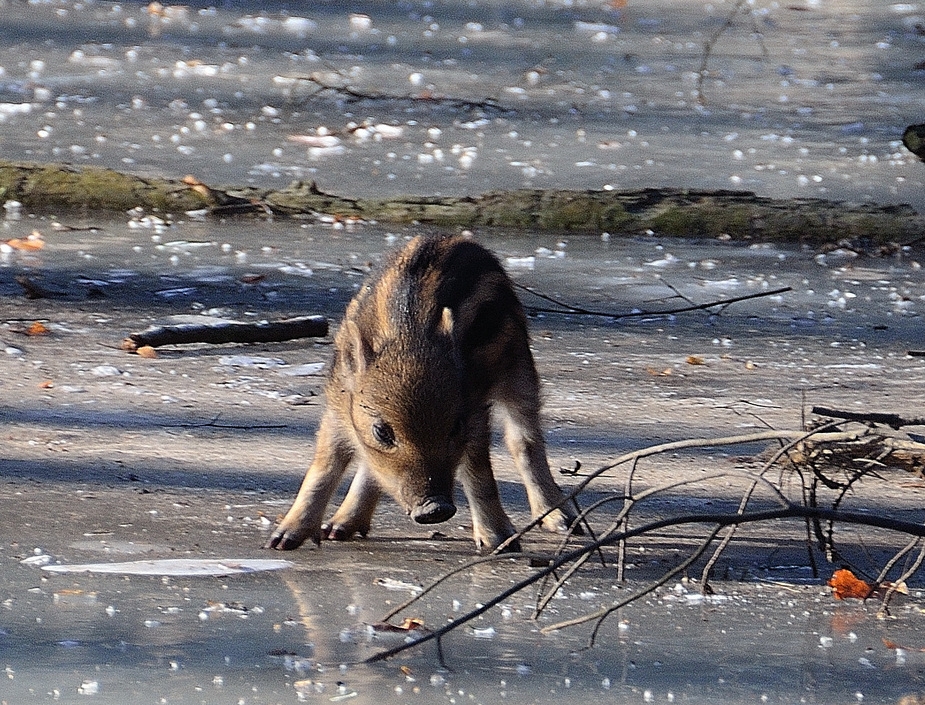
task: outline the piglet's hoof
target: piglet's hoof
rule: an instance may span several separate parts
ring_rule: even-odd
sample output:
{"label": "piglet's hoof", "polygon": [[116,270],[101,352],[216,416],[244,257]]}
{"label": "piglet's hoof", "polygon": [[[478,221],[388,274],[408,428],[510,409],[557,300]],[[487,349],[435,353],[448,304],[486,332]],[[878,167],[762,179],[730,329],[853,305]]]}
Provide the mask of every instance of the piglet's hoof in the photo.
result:
{"label": "piglet's hoof", "polygon": [[363,528],[352,528],[348,525],[337,523],[323,523],[321,530],[323,539],[334,541],[347,541],[357,534],[365,538],[368,532],[368,526]]}
{"label": "piglet's hoof", "polygon": [[410,512],[412,519],[416,522],[422,524],[434,524],[444,522],[448,520],[456,514],[456,507],[448,498],[439,496],[432,496],[424,499]]}
{"label": "piglet's hoof", "polygon": [[301,546],[304,542],[304,538],[300,538],[282,530],[278,530],[271,535],[268,541],[264,544],[263,548],[284,551],[294,550]]}

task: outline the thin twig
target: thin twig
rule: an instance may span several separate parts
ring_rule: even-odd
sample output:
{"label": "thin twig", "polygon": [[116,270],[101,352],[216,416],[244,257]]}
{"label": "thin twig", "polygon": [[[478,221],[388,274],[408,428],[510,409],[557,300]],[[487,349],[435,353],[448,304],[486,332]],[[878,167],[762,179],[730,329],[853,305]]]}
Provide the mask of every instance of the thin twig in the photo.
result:
{"label": "thin twig", "polygon": [[[842,422],[831,422],[823,426],[808,432],[779,449],[765,464],[759,473],[760,478],[776,464],[781,457],[797,446],[818,433],[826,431],[837,426]],[[709,577],[715,564],[724,550],[732,540],[736,532],[737,525],[730,526],[711,557],[707,562],[701,574],[701,591],[705,590],[709,582]],[[744,512],[759,482],[753,481],[741,498],[738,513]]]}
{"label": "thin twig", "polygon": [[546,633],[596,619],[596,623],[589,636],[589,647],[593,647],[598,633],[603,623],[613,612],[650,593],[665,584],[675,576],[684,571],[703,555],[715,538],[721,528],[715,527],[697,549],[686,559],[640,591],[625,599],[607,608],[602,609],[598,613],[574,620],[565,620],[556,624],[540,629],[541,633]]}
{"label": "thin twig", "polygon": [[[616,534],[621,526],[625,526],[631,509],[650,496],[688,485],[695,484],[728,476],[729,472],[724,471],[713,474],[679,481],[665,485],[649,488],[636,497],[622,496],[616,496],[600,500],[588,510],[596,508],[608,502],[623,499],[625,503],[623,508],[608,528],[600,534],[602,538]],[[567,581],[590,557],[590,553],[580,558],[559,577],[555,585],[547,591],[546,596],[538,604],[532,616],[533,620],[538,618],[544,609],[553,598],[555,594]],[[625,539],[617,544],[621,547],[625,546]]]}
{"label": "thin twig", "polygon": [[919,554],[916,559],[897,579],[891,583],[883,597],[879,613],[883,614],[887,613],[889,604],[893,596],[915,572],[917,572],[925,560],[925,546],[922,545],[922,539],[919,537],[918,542],[920,546]]}
{"label": "thin twig", "polygon": [[561,307],[561,309],[550,309],[534,307],[528,307],[531,311],[550,314],[569,315],[582,315],[609,318],[615,320],[652,316],[664,316],[726,306],[748,300],[781,294],[793,290],[788,286],[762,292],[738,296],[720,300],[659,311],[635,311],[627,313],[621,313],[592,310],[562,302],[522,284],[514,282],[515,287],[528,292],[542,299]]}
{"label": "thin twig", "polygon": [[[737,0],[721,26],[717,28],[705,43],[700,66],[697,72],[697,80],[695,90],[697,103],[701,106],[705,105],[703,86],[705,78],[708,72],[708,64],[714,48],[718,40],[726,31],[732,27],[735,16],[746,6],[748,0]],[[752,32],[759,37],[763,56],[767,57],[768,53],[763,41],[763,37],[756,24],[753,11],[749,7],[747,11],[752,18]]]}
{"label": "thin twig", "polygon": [[491,98],[477,99],[467,99],[424,92],[417,95],[400,95],[363,91],[353,87],[346,82],[346,77],[337,70],[338,75],[344,79],[345,83],[341,85],[334,84],[327,81],[318,73],[295,76],[293,80],[309,83],[318,87],[319,92],[327,91],[339,95],[349,101],[376,101],[389,102],[406,101],[412,103],[434,105],[451,108],[455,110],[479,110],[501,114],[514,113],[513,109],[503,106]]}

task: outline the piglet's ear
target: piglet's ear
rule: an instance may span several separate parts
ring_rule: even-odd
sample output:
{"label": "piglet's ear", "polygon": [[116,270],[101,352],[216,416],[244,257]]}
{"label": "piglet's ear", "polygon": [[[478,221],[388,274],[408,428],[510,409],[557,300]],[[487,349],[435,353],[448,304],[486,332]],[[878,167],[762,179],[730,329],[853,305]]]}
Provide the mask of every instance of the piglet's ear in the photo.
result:
{"label": "piglet's ear", "polygon": [[345,341],[344,352],[347,364],[354,375],[362,375],[373,360],[374,352],[370,343],[362,334],[359,328],[353,320],[347,319],[343,322]]}

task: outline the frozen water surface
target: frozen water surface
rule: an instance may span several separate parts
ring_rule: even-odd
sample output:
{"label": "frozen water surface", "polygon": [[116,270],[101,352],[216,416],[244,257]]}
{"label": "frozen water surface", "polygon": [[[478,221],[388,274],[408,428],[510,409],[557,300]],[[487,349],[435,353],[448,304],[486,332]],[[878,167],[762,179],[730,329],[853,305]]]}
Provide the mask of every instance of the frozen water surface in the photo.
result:
{"label": "frozen water surface", "polygon": [[[876,619],[876,604],[837,603],[809,570],[800,525],[745,535],[723,558],[712,598],[678,579],[605,621],[596,647],[587,651],[585,626],[545,635],[538,628],[611,604],[678,561],[699,531],[649,537],[633,547],[625,583],[609,568],[590,566],[568,584],[538,622],[531,621],[533,589],[515,595],[443,640],[444,665],[431,644],[374,667],[355,663],[402,638],[370,628],[391,608],[472,555],[466,509],[433,536],[385,503],[369,540],[286,553],[292,567],[217,577],[184,575],[176,566],[253,565],[272,556],[258,549],[295,491],[318,419],[319,367],[330,353],[323,341],[165,351],[153,361],[113,350],[126,333],[173,320],[255,319],[310,312],[337,318],[371,264],[410,233],[369,225],[350,230],[317,224],[179,221],[140,228],[138,220],[67,216],[61,224],[25,213],[2,222],[0,241],[42,236],[42,249],[6,249],[1,264],[4,442],[0,491],[0,664],[5,670],[1,697],[8,702],[292,703],[301,701],[378,703],[697,702],[701,703],[890,702],[918,689],[924,636],[918,582],[886,621]],[[596,467],[624,451],[663,440],[761,429],[765,423],[795,427],[803,401],[916,414],[925,385],[922,362],[905,354],[923,343],[920,326],[925,287],[915,247],[885,258],[757,245],[479,232],[507,264],[516,282],[577,306],[620,313],[654,311],[791,287],[791,291],[697,314],[643,315],[619,321],[539,312],[555,305],[526,293],[543,388],[552,467]],[[405,612],[433,629],[534,572],[520,560],[466,571]],[[655,513],[735,505],[740,488],[721,484],[665,496],[652,506]],[[666,459],[638,482],[661,483],[675,473],[741,467],[734,453],[710,453]],[[921,520],[921,485],[913,480],[877,497],[880,509]],[[527,505],[500,450],[497,465],[507,505],[522,525]],[[883,564],[897,538],[865,536],[860,559]],[[47,571],[48,567],[114,563],[117,574]],[[14,276],[28,276],[50,294],[28,302]],[[50,335],[24,337],[22,320],[42,319]],[[128,575],[124,564],[141,565],[152,575]],[[552,550],[549,541],[536,536],[530,548]]]}
{"label": "frozen water surface", "polygon": [[[211,183],[283,185],[293,178],[317,179],[322,188],[347,195],[475,193],[509,187],[617,188],[671,186],[750,189],[774,197],[810,196],[909,203],[922,210],[923,168],[899,144],[903,127],[922,118],[922,8],[916,3],[840,2],[747,2],[735,14],[732,2],[587,3],[474,1],[462,3],[231,3],[179,6],[133,3],[5,2],[0,20],[0,153],[5,158],[99,164],[140,173],[193,174]],[[701,82],[704,44],[713,41]]]}
{"label": "frozen water surface", "polygon": [[[694,585],[674,581],[606,621],[596,648],[587,651],[584,627],[543,636],[538,628],[607,604],[662,573],[697,536],[660,536],[635,547],[626,583],[590,564],[535,623],[528,589],[444,640],[445,669],[431,645],[376,666],[352,665],[391,641],[368,627],[414,590],[471,555],[465,509],[435,537],[385,503],[369,540],[290,553],[291,569],[215,577],[49,573],[42,566],[181,559],[224,562],[268,559],[259,547],[295,492],[317,424],[325,341],[236,348],[174,350],[148,361],[116,350],[125,334],[171,320],[250,320],[316,312],[337,319],[369,267],[413,230],[292,223],[164,221],[144,214],[108,221],[86,213],[37,217],[10,207],[0,225],[0,380],[3,435],[0,469],[0,701],[97,703],[500,702],[890,703],[921,689],[923,632],[920,585],[882,621],[871,604],[836,603],[808,568],[799,525],[757,532],[724,556],[714,598],[700,598]],[[510,187],[621,188],[661,185],[751,189],[770,197],[815,196],[923,204],[923,167],[898,146],[904,125],[922,120],[922,6],[855,2],[753,3],[714,44],[700,105],[696,77],[704,45],[732,11],[731,3],[631,3],[620,10],[586,3],[416,3],[159,5],[0,1],[0,157],[110,166],[143,174],[196,175],[210,183],[278,185],[303,177],[343,194],[468,193]],[[790,291],[696,314],[640,315],[620,321],[543,313],[554,305],[526,294],[543,388],[552,467],[596,467],[625,451],[660,441],[799,424],[802,403],[921,415],[925,368],[906,352],[925,349],[920,316],[925,296],[919,248],[886,257],[714,242],[475,233],[498,252],[517,282],[584,309],[644,313],[791,287]],[[535,570],[515,561],[466,572],[405,613],[434,628]],[[677,472],[742,466],[736,454],[714,452],[661,460],[647,481],[660,482]],[[738,501],[738,490],[721,484],[665,496],[653,512]],[[921,521],[922,487],[913,480],[884,492],[875,506]],[[503,453],[497,453],[502,490],[515,522],[523,525],[526,504]],[[880,567],[898,539],[863,535],[857,560]],[[28,301],[18,275],[46,290],[47,298]],[[23,329],[41,320],[49,335],[29,337]],[[45,247],[11,246],[39,236]]]}

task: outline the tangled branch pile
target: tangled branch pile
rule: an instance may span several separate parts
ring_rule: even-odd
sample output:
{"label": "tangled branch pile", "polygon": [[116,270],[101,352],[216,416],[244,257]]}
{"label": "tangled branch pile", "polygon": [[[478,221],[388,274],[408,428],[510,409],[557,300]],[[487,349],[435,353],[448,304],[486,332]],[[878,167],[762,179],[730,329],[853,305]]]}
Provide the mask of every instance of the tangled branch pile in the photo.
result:
{"label": "tangled branch pile", "polygon": [[[862,482],[886,482],[893,490],[910,481],[919,482],[925,465],[925,437],[904,431],[905,427],[925,425],[925,419],[907,419],[891,414],[860,414],[816,408],[812,412],[829,418],[815,421],[809,430],[771,430],[728,437],[681,440],[633,451],[584,476],[565,501],[574,502],[587,538],[566,537],[552,554],[528,556],[530,568],[512,585],[473,610],[408,643],[374,654],[368,662],[383,660],[422,643],[442,637],[530,586],[538,586],[533,619],[542,617],[552,599],[581,569],[588,571],[596,558],[610,578],[622,580],[633,566],[633,557],[646,549],[638,539],[670,545],[674,554],[671,566],[608,606],[574,618],[546,624],[541,631],[549,632],[582,624],[592,624],[589,641],[592,646],[603,623],[615,612],[681,576],[696,578],[703,593],[712,593],[711,579],[723,554],[733,542],[746,540],[746,527],[761,531],[762,544],[771,554],[785,542],[780,524],[797,520],[803,527],[803,551],[815,579],[823,572],[816,561],[821,554],[830,563],[848,567],[884,588],[882,609],[886,610],[895,587],[910,579],[925,560],[925,526],[922,512],[892,507],[889,513],[878,507],[860,505],[855,509],[846,508],[850,501],[858,502]],[[711,448],[752,445],[774,443],[751,468],[702,470],[665,483],[653,483],[642,461],[655,456]],[[496,552],[450,571],[384,617],[386,622],[445,585],[451,578],[487,561],[511,561],[511,556]],[[734,487],[738,494],[712,501],[710,494],[718,485]],[[866,539],[878,546],[885,558],[871,569],[872,545],[863,546]],[[520,539],[540,523],[539,517],[509,541]],[[597,486],[604,477],[621,489],[598,490]],[[689,511],[704,505],[712,511]],[[687,502],[675,501],[680,493]]]}

